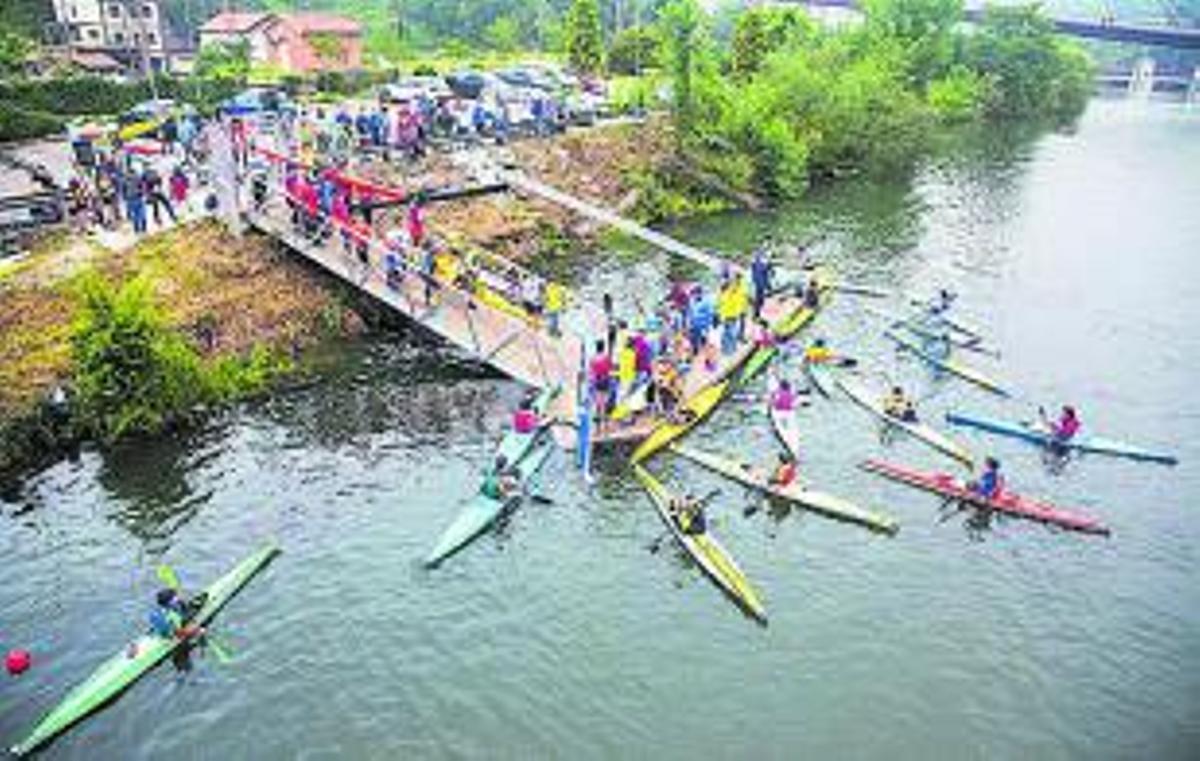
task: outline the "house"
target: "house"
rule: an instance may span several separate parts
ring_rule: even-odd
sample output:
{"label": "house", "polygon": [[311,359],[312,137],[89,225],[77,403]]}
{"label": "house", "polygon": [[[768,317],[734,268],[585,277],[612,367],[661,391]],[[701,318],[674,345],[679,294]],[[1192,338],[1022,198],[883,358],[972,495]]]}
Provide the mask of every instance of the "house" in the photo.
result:
{"label": "house", "polygon": [[89,63],[103,62],[111,58],[128,70],[139,70],[145,65],[158,72],[168,69],[168,58],[164,40],[164,27],[159,0],[53,0],[56,37],[72,58]]}
{"label": "house", "polygon": [[247,42],[252,63],[277,67],[295,75],[324,71],[343,71],[360,69],[362,65],[362,29],[360,24],[342,16],[320,13],[260,13],[226,12],[212,17],[199,30],[200,46]]}

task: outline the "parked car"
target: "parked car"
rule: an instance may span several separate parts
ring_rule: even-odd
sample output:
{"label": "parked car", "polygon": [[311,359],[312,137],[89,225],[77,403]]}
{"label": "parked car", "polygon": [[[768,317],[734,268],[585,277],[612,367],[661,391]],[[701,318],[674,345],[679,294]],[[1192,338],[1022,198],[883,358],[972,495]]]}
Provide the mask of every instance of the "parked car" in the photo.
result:
{"label": "parked car", "polygon": [[473,99],[478,98],[488,81],[485,74],[472,70],[462,70],[445,76],[446,83],[455,96],[460,98]]}
{"label": "parked car", "polygon": [[380,102],[387,104],[392,103],[409,102],[425,99],[435,102],[441,102],[451,97],[455,94],[443,79],[431,76],[413,76],[400,79],[395,82],[383,85],[379,89],[378,97]]}
{"label": "parked car", "polygon": [[242,116],[268,113],[279,114],[285,112],[295,112],[295,106],[286,93],[276,88],[254,87],[243,91],[223,102],[219,108],[219,112],[232,116]]}

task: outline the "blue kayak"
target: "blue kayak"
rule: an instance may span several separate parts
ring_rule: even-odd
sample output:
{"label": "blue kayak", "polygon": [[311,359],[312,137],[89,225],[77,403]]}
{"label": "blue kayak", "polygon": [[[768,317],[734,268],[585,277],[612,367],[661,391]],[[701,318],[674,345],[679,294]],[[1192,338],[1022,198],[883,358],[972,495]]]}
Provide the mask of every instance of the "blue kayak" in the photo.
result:
{"label": "blue kayak", "polygon": [[947,413],[945,417],[949,424],[974,428],[987,432],[1019,439],[1046,447],[1052,446],[1064,450],[1123,457],[1139,461],[1175,465],[1178,461],[1175,456],[1151,451],[1135,445],[1098,436],[1078,436],[1066,442],[1057,441],[1043,429],[1030,422],[1007,422],[979,416],[954,413]]}

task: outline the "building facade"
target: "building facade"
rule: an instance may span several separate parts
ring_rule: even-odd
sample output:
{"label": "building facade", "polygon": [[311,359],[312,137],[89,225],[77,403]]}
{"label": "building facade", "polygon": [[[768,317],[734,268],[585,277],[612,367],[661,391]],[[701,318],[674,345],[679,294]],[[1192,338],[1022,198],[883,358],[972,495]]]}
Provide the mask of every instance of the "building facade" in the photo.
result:
{"label": "building facade", "polygon": [[165,71],[168,67],[165,28],[161,13],[160,0],[53,0],[53,4],[59,39],[72,53],[103,54],[111,57],[131,70],[139,70],[145,65],[156,71]]}
{"label": "building facade", "polygon": [[362,68],[362,26],[351,19],[330,14],[314,13],[279,14],[275,13],[222,13],[213,17],[200,28],[200,49],[208,45],[244,42],[249,46],[251,63],[276,67],[293,74],[305,74],[323,71],[349,71]]}

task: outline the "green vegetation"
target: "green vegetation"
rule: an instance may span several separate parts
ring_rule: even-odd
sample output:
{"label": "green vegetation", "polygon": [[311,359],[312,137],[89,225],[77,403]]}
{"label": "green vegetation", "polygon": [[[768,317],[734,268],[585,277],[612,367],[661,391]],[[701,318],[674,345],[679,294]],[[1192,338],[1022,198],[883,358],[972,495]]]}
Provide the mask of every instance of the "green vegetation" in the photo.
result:
{"label": "green vegetation", "polygon": [[200,49],[195,62],[193,71],[195,78],[243,81],[249,75],[251,67],[249,42],[241,41],[206,45]]}
{"label": "green vegetation", "polygon": [[601,71],[604,64],[604,48],[599,6],[597,0],[573,0],[565,25],[567,57],[572,67],[581,72],[594,73]]}
{"label": "green vegetation", "polygon": [[768,7],[747,9],[737,17],[728,50],[718,45],[707,27],[707,19],[694,0],[675,0],[660,16],[668,47],[679,152],[688,163],[738,189],[784,199],[798,197],[812,180],[851,173],[890,174],[907,170],[930,147],[938,125],[981,119],[1035,119],[1070,120],[1079,114],[1090,91],[1090,62],[1078,47],[1057,37],[1037,7],[991,8],[976,30],[961,30],[962,0],[869,0],[866,24],[832,31],[817,28],[799,10]]}
{"label": "green vegetation", "polygon": [[133,433],[155,433],[187,419],[204,406],[262,390],[272,377],[287,367],[265,350],[256,349],[246,359],[224,358],[206,364],[181,335],[168,327],[152,300],[150,281],[139,277],[117,286],[93,272],[79,278],[79,304],[71,336],[78,424],[88,434],[109,442]]}
{"label": "green vegetation", "polygon": [[610,73],[629,75],[640,73],[648,68],[656,68],[661,64],[663,43],[659,30],[652,25],[632,26],[617,33],[613,36],[608,53],[608,69]]}

